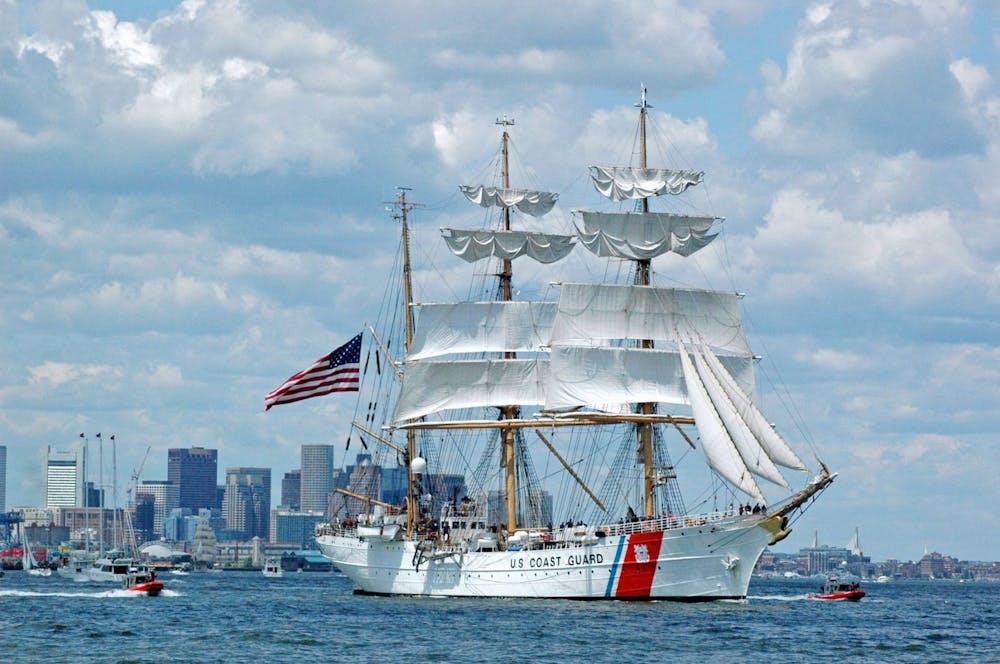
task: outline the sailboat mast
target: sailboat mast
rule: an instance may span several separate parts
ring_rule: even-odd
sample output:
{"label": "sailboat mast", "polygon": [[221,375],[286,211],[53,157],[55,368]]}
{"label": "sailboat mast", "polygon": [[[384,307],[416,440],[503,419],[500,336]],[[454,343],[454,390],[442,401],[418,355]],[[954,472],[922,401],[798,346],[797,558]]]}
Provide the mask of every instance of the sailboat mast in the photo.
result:
{"label": "sailboat mast", "polygon": [[[409,351],[412,344],[414,329],[412,306],[413,299],[412,292],[411,264],[410,260],[408,230],[408,212],[416,206],[406,201],[406,192],[410,189],[405,187],[399,187],[399,196],[395,204],[400,212],[402,238],[403,268],[405,344],[405,351]],[[407,454],[408,492],[406,500],[407,514],[407,535],[410,536],[415,532],[419,516],[419,511],[417,502],[418,488],[416,475],[413,470],[412,461],[417,457],[416,430],[407,430]]]}
{"label": "sailboat mast", "polygon": [[[505,492],[508,532],[513,533],[517,528],[516,506],[515,431],[507,428],[503,433],[502,457],[505,479]],[[502,170],[503,188],[510,189],[509,160],[509,135],[506,127],[515,125],[513,119],[508,120],[506,116],[495,123],[503,127],[502,140]],[[503,259],[500,276],[503,301],[512,301],[512,260]],[[518,419],[518,409],[515,405],[501,408],[504,419]],[[503,210],[503,230],[510,231],[510,208],[505,206]],[[505,359],[511,359],[516,356],[512,351],[504,354]]]}
{"label": "sailboat mast", "polygon": [[[645,516],[650,517],[655,516],[654,491],[655,483],[653,463],[653,446],[652,425],[648,423],[638,424],[639,442],[643,461]],[[641,88],[641,99],[638,105],[640,110],[640,164],[643,169],[647,168],[646,126],[647,114],[646,89],[644,84]],[[651,259],[638,259],[637,264],[637,284],[643,286],[649,286],[651,282]],[[650,415],[655,412],[655,405],[650,402],[640,403],[640,409],[643,414]],[[641,198],[641,208],[643,213],[649,213],[649,203],[648,198]],[[643,339],[640,346],[645,349],[653,348],[653,340]]]}

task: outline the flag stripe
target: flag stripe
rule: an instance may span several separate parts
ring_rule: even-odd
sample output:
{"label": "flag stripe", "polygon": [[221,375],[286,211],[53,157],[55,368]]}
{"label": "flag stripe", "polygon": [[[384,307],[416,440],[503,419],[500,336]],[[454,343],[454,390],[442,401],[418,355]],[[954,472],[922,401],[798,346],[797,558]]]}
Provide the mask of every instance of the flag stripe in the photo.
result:
{"label": "flag stripe", "polygon": [[315,361],[310,367],[290,377],[279,387],[268,394],[265,398],[266,410],[275,405],[289,403],[336,392],[358,391],[360,383],[360,352],[362,335],[359,334],[347,343]]}

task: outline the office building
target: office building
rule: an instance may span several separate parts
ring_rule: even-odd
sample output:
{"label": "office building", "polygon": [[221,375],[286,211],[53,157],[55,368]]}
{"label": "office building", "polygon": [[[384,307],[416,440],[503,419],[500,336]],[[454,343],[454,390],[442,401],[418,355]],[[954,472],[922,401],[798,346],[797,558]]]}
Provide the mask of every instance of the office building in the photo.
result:
{"label": "office building", "polygon": [[43,456],[42,506],[47,508],[52,507],[72,507],[82,505],[84,486],[84,449],[80,447],[73,451],[57,451],[47,446]]}
{"label": "office building", "polygon": [[282,479],[281,492],[281,500],[280,505],[293,511],[297,511],[300,507],[301,481],[301,470],[298,469],[287,472]]}
{"label": "office building", "polygon": [[299,506],[299,510],[326,512],[329,496],[333,488],[333,445],[302,445],[300,473],[301,488]]}
{"label": "office building", "polygon": [[168,450],[168,480],[178,486],[179,496],[179,507],[190,509],[194,515],[200,509],[218,507],[216,495],[217,477],[217,450],[198,447],[191,448],[173,448]]}
{"label": "office building", "polygon": [[270,468],[235,467],[226,469],[226,481],[222,507],[227,530],[241,533],[248,539],[259,537],[264,540],[268,540],[271,497],[271,472]]}
{"label": "office building", "polygon": [[314,536],[316,525],[325,522],[324,514],[317,512],[304,512],[281,509],[271,511],[271,543],[292,544],[303,549],[315,549]]}
{"label": "office building", "polygon": [[146,494],[153,497],[153,540],[163,536],[163,523],[171,511],[179,507],[179,487],[168,480],[147,480],[139,483],[137,490],[137,495]]}

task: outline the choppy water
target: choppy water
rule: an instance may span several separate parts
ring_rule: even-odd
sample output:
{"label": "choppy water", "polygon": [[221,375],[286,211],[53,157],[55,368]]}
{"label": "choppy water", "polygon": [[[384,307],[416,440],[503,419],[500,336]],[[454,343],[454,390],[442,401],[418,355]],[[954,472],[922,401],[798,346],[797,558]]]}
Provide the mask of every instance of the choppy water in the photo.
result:
{"label": "choppy water", "polygon": [[864,585],[869,595],[858,604],[807,600],[814,582],[754,579],[748,601],[693,604],[662,602],[582,602],[547,600],[490,600],[391,598],[353,595],[350,583],[338,573],[301,573],[270,580],[257,573],[229,572],[162,577],[168,588],[161,597],[151,598],[58,577],[40,578],[10,571],[0,582],[0,661],[11,662],[567,662],[673,661],[678,662],[1000,662],[1000,584],[911,581]]}

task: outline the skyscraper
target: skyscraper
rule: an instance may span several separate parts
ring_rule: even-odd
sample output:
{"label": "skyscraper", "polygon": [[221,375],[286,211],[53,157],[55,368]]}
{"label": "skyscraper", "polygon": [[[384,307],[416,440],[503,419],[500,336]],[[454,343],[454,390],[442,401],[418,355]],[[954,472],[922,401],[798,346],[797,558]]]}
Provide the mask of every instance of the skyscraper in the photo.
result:
{"label": "skyscraper", "polygon": [[5,513],[6,511],[5,499],[6,483],[6,446],[0,445],[0,513]]}
{"label": "skyscraper", "polygon": [[46,447],[43,460],[42,502],[44,507],[73,507],[82,505],[84,486],[84,459],[83,448],[79,447],[74,451],[54,451],[50,446]]}
{"label": "skyscraper", "polygon": [[226,468],[226,483],[222,507],[227,529],[243,532],[248,540],[256,535],[268,541],[270,508],[271,470],[267,468],[241,467]]}
{"label": "skyscraper", "polygon": [[301,445],[301,477],[300,510],[309,511],[326,512],[328,503],[328,497],[333,488],[333,445]]}
{"label": "skyscraper", "polygon": [[193,513],[202,508],[214,508],[219,506],[216,500],[217,472],[217,450],[198,447],[191,448],[173,448],[168,450],[168,480],[178,486],[179,496],[179,507],[191,509]]}
{"label": "skyscraper", "polygon": [[163,535],[163,523],[172,510],[178,508],[179,492],[178,486],[169,481],[159,480],[147,480],[139,483],[137,490],[137,495],[146,494],[153,497],[153,535],[154,539]]}
{"label": "skyscraper", "polygon": [[296,511],[300,509],[301,479],[301,470],[297,469],[285,473],[282,480],[281,491],[281,505],[291,510]]}

